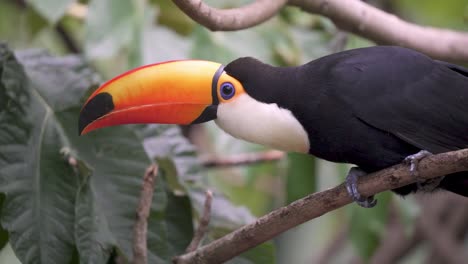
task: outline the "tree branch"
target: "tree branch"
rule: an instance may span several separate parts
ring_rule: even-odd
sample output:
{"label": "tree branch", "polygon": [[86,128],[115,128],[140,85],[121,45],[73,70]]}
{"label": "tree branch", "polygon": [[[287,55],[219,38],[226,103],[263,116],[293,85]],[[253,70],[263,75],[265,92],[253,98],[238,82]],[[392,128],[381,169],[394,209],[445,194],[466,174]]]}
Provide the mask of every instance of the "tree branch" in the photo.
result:
{"label": "tree branch", "polygon": [[199,246],[200,243],[205,235],[207,231],[211,216],[211,210],[213,194],[210,190],[206,190],[206,196],[205,200],[203,213],[200,219],[198,228],[197,229],[190,244],[189,245],[186,250],[187,253],[196,250]]}
{"label": "tree branch", "polygon": [[[197,250],[175,258],[173,263],[220,263],[228,260],[251,248],[271,239],[275,236],[298,225],[352,202],[346,190],[345,185],[341,184],[337,187],[309,195],[286,206],[282,207],[231,233]],[[411,174],[407,165],[399,164],[359,179],[359,190],[362,195],[367,196],[413,183],[416,179]],[[434,155],[423,159],[419,164],[419,177],[426,179],[432,178],[456,172],[468,170],[468,149]]]}
{"label": "tree branch", "polygon": [[272,150],[268,151],[255,153],[246,153],[234,155],[227,157],[207,157],[201,158],[201,164],[205,167],[209,168],[214,167],[224,167],[245,165],[249,165],[259,163],[278,161],[284,158],[286,155],[284,152],[276,150]]}
{"label": "tree branch", "polygon": [[212,30],[230,31],[248,28],[261,23],[273,16],[288,2],[289,5],[296,6],[310,13],[320,14],[329,18],[340,28],[371,40],[379,44],[403,46],[417,50],[435,58],[450,61],[468,61],[468,33],[423,26],[410,23],[361,1],[355,0],[275,0],[259,0],[251,4],[237,8],[223,10],[210,7],[201,0],[172,0],[177,6],[195,21]]}
{"label": "tree branch", "polygon": [[151,165],[146,171],[143,180],[143,184],[140,196],[140,198],[137,210],[137,219],[134,228],[133,256],[133,264],[142,264],[147,263],[147,219],[149,215],[150,210],[154,191],[154,182],[158,172],[158,165]]}
{"label": "tree branch", "polygon": [[423,52],[435,58],[452,61],[468,61],[468,33],[464,33],[455,31],[421,26],[404,21],[394,15],[385,12],[361,1],[351,0],[290,0],[289,3],[299,7],[308,12],[320,14],[330,18],[338,27],[374,41],[379,44],[396,45],[407,47]]}
{"label": "tree branch", "polygon": [[201,0],[173,0],[174,3],[184,12],[195,21],[213,31],[230,31],[248,28],[264,22],[275,15],[287,2],[287,0],[258,0],[250,4],[238,8],[228,9],[219,9],[208,6]]}

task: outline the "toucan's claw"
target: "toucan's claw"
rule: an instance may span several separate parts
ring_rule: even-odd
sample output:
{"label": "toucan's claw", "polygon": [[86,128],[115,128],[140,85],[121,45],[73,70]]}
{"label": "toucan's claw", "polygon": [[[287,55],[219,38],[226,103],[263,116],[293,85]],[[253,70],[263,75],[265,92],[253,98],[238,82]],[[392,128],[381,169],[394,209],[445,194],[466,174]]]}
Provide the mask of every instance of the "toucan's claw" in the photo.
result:
{"label": "toucan's claw", "polygon": [[433,154],[426,150],[422,150],[412,155],[407,156],[404,160],[405,163],[409,165],[410,165],[410,170],[411,174],[418,180],[418,183],[420,179],[419,178],[418,166],[420,161],[426,157],[427,157]]}
{"label": "toucan's claw", "polygon": [[357,167],[353,167],[349,171],[345,181],[346,187],[348,193],[355,202],[360,206],[366,208],[370,208],[374,207],[377,203],[377,200],[373,198],[375,197],[374,196],[364,197],[360,194],[357,188],[357,181],[358,177],[364,176],[368,174],[367,173]]}

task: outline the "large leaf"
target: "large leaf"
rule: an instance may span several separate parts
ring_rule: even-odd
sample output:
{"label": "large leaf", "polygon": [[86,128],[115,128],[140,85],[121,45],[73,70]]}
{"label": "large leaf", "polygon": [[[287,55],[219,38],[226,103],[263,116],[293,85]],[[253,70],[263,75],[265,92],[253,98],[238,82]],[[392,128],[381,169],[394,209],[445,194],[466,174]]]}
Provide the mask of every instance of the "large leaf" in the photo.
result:
{"label": "large leaf", "polygon": [[31,8],[24,9],[15,4],[14,1],[0,1],[0,38],[4,41],[21,48],[31,47],[34,40],[38,33],[47,26],[47,21]]}
{"label": "large leaf", "polygon": [[159,13],[157,20],[158,20],[158,24],[166,26],[181,34],[186,35],[192,31],[195,24],[195,22],[190,18],[171,1],[161,0],[150,0],[150,3],[158,5]]}
{"label": "large leaf", "polygon": [[44,103],[43,99],[35,90],[30,87],[22,67],[16,61],[12,53],[6,50],[5,46],[0,46],[0,92],[2,99],[0,114],[0,143],[1,147],[0,154],[0,182],[0,191],[6,194],[6,198],[2,212],[2,225],[9,231],[12,245],[22,261],[28,263],[40,263],[54,260],[56,264],[68,262],[73,250],[74,190],[78,181],[72,175],[72,169],[64,161],[60,153],[61,148],[66,144],[66,139],[61,137],[62,127],[58,125],[52,109]]}
{"label": "large leaf", "polygon": [[56,23],[65,13],[71,4],[75,2],[77,0],[27,0],[37,11],[49,21],[49,23]]}
{"label": "large leaf", "polygon": [[[6,195],[2,212],[2,224],[9,232],[12,246],[21,261],[25,263],[69,263],[77,247],[82,263],[105,263],[113,251],[131,260],[135,214],[144,172],[150,162],[139,138],[130,127],[118,127],[94,132],[82,137],[77,135],[77,120],[83,96],[90,87],[96,86],[97,76],[76,57],[53,58],[41,52],[23,52],[20,56],[28,74],[28,78],[11,53],[0,45],[0,168],[0,191]],[[151,263],[166,263],[175,255],[182,252],[192,235],[190,203],[187,198],[174,197],[163,180],[158,178],[150,214],[148,236],[149,259]]]}
{"label": "large leaf", "polygon": [[286,180],[286,190],[287,192],[286,196],[287,200],[286,201],[288,204],[303,197],[316,191],[316,182],[317,178],[315,174],[316,170],[316,159],[309,155],[305,155],[297,153],[292,153],[288,154],[289,161],[288,172]]}
{"label": "large leaf", "polygon": [[89,5],[88,18],[86,21],[86,32],[85,50],[88,57],[93,59],[100,58],[108,58],[114,56],[118,53],[127,50],[129,58],[129,67],[135,67],[141,64],[141,42],[143,25],[145,20],[145,10],[144,1],[140,0],[136,1],[114,0],[92,0]]}

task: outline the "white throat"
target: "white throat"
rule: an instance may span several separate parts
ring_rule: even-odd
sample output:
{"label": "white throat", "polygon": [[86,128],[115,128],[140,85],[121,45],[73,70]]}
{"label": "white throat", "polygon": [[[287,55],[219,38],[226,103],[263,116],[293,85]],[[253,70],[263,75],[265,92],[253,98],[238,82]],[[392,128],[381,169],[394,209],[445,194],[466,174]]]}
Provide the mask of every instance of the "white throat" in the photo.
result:
{"label": "white throat", "polygon": [[276,104],[268,104],[257,101],[245,93],[230,102],[218,104],[216,124],[225,131],[235,137],[248,141],[272,147],[280,150],[307,153],[309,150],[309,139],[303,127],[289,110],[281,108]]}

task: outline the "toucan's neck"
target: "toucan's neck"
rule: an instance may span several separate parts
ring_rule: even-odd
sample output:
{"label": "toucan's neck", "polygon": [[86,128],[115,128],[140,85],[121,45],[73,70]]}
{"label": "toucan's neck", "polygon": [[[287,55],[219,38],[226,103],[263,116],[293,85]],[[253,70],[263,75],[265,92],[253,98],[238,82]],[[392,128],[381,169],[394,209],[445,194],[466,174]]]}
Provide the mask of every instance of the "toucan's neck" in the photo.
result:
{"label": "toucan's neck", "polygon": [[227,65],[224,71],[242,83],[245,93],[232,102],[219,105],[217,115],[216,123],[224,130],[235,137],[256,143],[287,151],[304,152],[309,152],[309,140],[306,132],[294,113],[297,91],[295,76],[297,72],[295,68],[273,67],[251,58],[241,58]]}
{"label": "toucan's neck", "polygon": [[247,94],[242,94],[236,100],[228,104],[220,104],[218,108],[216,124],[225,131],[235,137],[251,142],[272,147],[280,150],[307,153],[310,147],[307,133],[301,124],[291,111],[280,107],[275,103],[266,103],[260,102],[254,99]]}
{"label": "toucan's neck", "polygon": [[269,104],[274,103],[280,107],[290,110],[294,109],[294,105],[297,100],[297,85],[296,75],[298,72],[296,67],[275,67],[261,62],[255,59],[248,57],[235,60],[226,66],[225,71],[232,76],[241,82],[247,94],[257,101]]}

